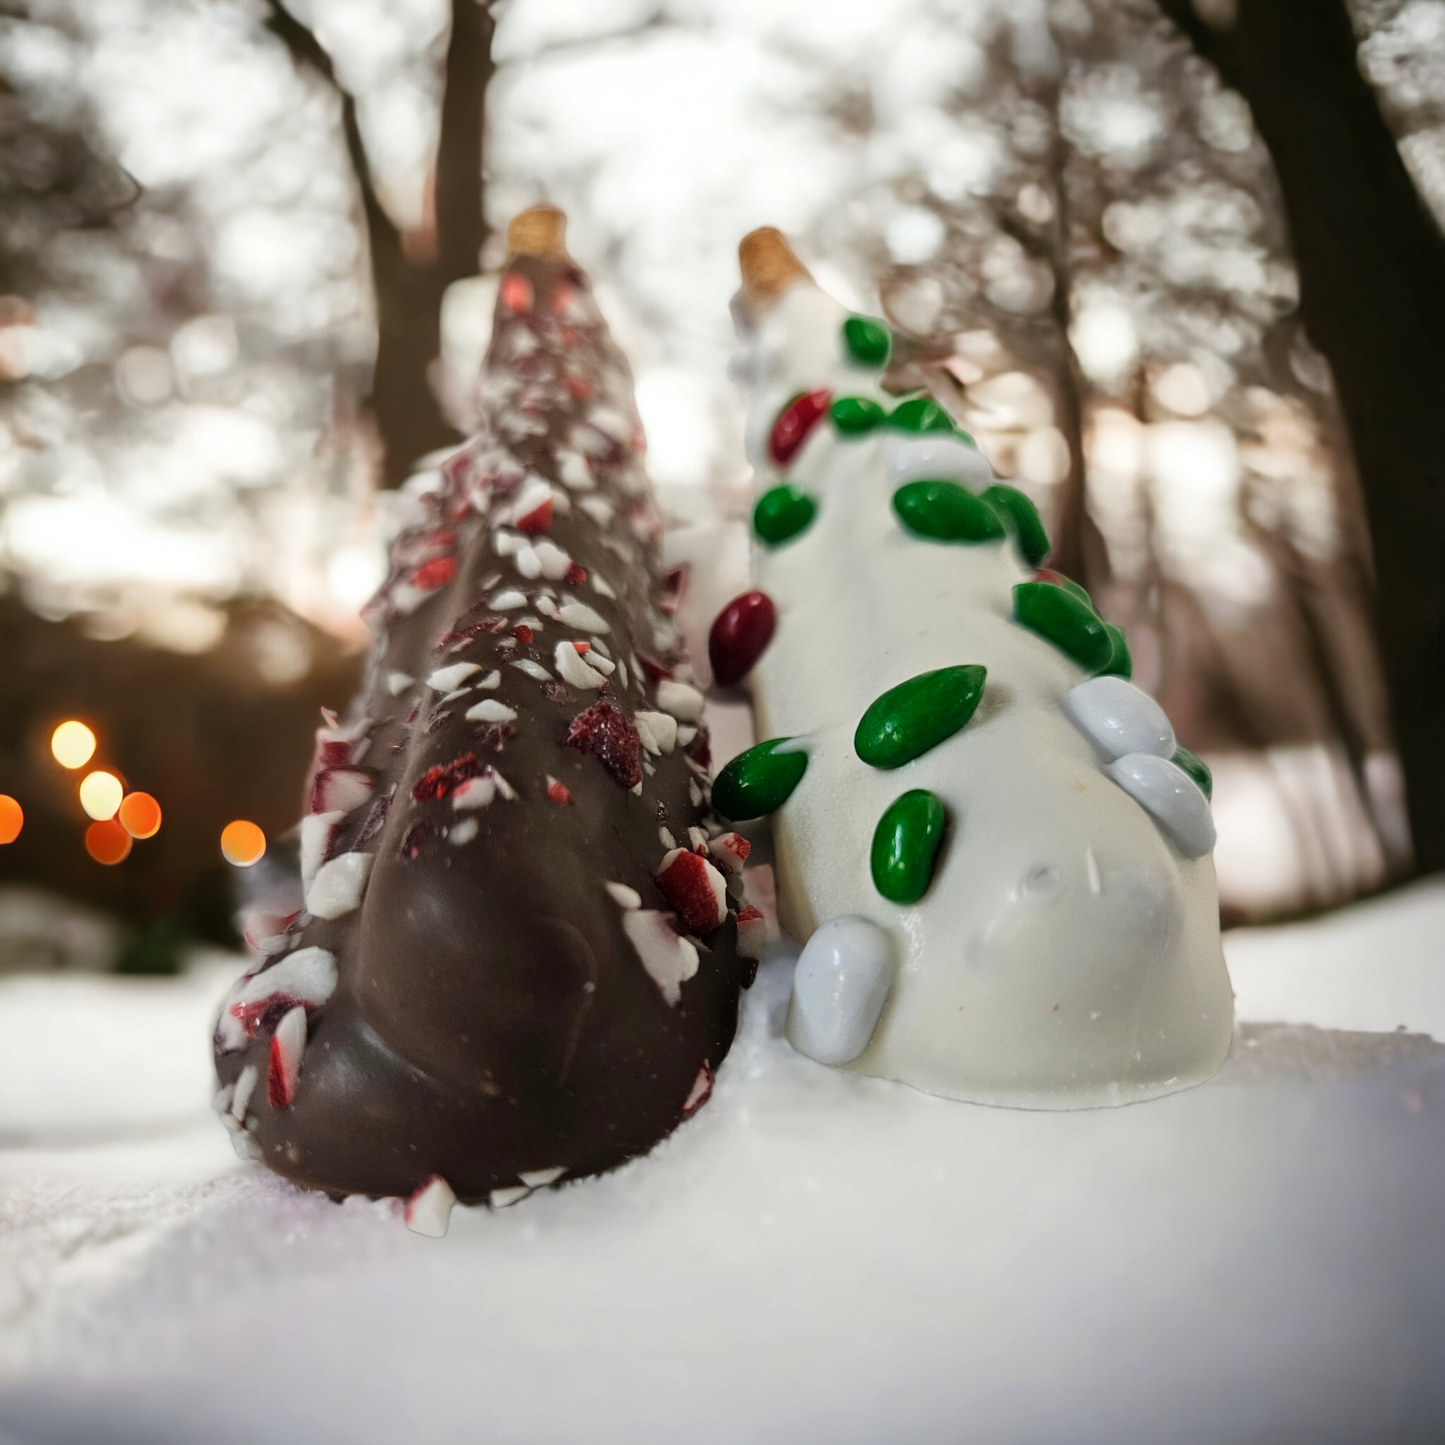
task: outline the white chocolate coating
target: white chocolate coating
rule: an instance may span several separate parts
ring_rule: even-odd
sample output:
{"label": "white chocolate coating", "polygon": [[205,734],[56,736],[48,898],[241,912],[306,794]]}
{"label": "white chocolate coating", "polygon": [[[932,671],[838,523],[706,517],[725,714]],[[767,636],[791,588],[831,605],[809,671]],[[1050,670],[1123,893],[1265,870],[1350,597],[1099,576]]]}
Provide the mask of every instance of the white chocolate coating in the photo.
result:
{"label": "white chocolate coating", "polygon": [[[897,977],[868,1047],[846,1067],[949,1097],[1025,1107],[1068,1108],[1118,1104],[1172,1092],[1209,1078],[1229,1049],[1233,1005],[1221,948],[1212,860],[1188,857],[1150,814],[1103,770],[1109,759],[1070,719],[1064,699],[1087,675],[1068,656],[1012,619],[1012,586],[1031,577],[1010,542],[969,546],[923,541],[902,530],[889,498],[916,440],[889,428],[845,439],[825,420],[816,426],[787,468],[786,478],[818,499],[818,513],[808,530],[782,546],[756,550],[754,578],[778,608],[777,632],[750,675],[759,738],[806,738],[808,772],[774,818],[780,921],[803,942],[825,921],[853,914],[876,922],[891,938]],[[783,480],[764,452],[772,421],[788,396],[822,387],[891,404],[871,371],[851,363],[839,340],[845,309],[803,281],[789,289],[749,337],[733,372],[748,390],[750,451],[759,467],[759,491]],[[885,690],[933,668],[982,663],[989,672],[984,697],[973,719],[957,734],[896,771],[869,768],[854,753],[853,733],[864,710]],[[931,790],[946,806],[949,825],[928,892],[914,905],[894,905],[873,886],[868,852],[876,823],[893,799],[913,787]]]}

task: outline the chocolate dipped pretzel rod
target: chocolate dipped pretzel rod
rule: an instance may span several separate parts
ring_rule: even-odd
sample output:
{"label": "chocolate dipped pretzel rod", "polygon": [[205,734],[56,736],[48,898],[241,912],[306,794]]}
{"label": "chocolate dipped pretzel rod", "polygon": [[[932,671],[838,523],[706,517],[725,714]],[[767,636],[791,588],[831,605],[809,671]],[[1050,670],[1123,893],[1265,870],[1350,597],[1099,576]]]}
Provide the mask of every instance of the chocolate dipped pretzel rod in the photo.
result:
{"label": "chocolate dipped pretzel rod", "polygon": [[732,366],[748,397],[747,445],[757,473],[755,589],[730,603],[712,626],[713,673],[725,685],[746,677],[762,742],[728,764],[714,783],[713,804],[733,821],[773,815],[780,922],[805,944],[795,976],[787,1029],[794,1046],[818,1060],[956,1098],[1030,1107],[1069,1108],[1140,1100],[1201,1082],[1217,1068],[1231,1041],[1232,1003],[1219,937],[1208,770],[1181,748],[1159,705],[1132,684],[1124,637],[1096,614],[1084,589],[1039,567],[1049,548],[1037,513],[1022,492],[998,484],[972,440],[929,395],[891,396],[879,385],[892,340],[882,323],[851,314],[818,288],[775,230],[754,231],[740,246],[743,286],[735,305],[742,347]]}
{"label": "chocolate dipped pretzel rod", "polygon": [[410,1196],[413,1227],[439,1233],[453,1198],[506,1203],[538,1185],[605,1170],[648,1149],[704,1102],[734,1033],[739,989],[755,970],[763,921],[740,900],[745,842],[719,825],[708,806],[708,741],[657,558],[658,521],[644,473],[629,372],[564,244],[562,214],[540,206],[515,219],[480,389],[484,430],[444,464],[425,498],[426,519],[393,544],[391,574],[367,610],[377,638],[368,681],[348,720],[323,727],[300,839],[305,911],[256,932],[265,960],[230,992],[214,1036],[220,1109],[241,1152],[302,1183],[337,1193]]}

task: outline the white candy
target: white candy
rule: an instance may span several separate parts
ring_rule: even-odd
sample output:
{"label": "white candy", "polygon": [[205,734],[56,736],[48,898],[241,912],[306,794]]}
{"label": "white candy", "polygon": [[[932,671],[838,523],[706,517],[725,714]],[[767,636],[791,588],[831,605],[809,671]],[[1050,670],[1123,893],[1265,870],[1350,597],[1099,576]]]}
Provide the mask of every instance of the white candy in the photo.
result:
{"label": "white candy", "polygon": [[677,743],[678,721],[668,713],[644,710],[635,714],[633,721],[645,749],[655,757],[671,752]]}
{"label": "white candy", "polygon": [[475,684],[476,689],[491,690],[498,687],[501,679],[500,672],[496,668]]}
{"label": "white candy", "polygon": [[892,986],[894,971],[889,939],[883,928],[857,915],[835,918],[819,926],[798,958],[787,1022],[788,1039],[796,1049],[824,1064],[838,1066],[851,1062],[867,1048]]}
{"label": "white candy", "polygon": [[446,1180],[439,1175],[435,1175],[408,1200],[403,1214],[408,1230],[426,1237],[437,1238],[444,1237],[448,1231],[450,1215],[456,1201],[456,1196]]}
{"label": "white candy", "polygon": [[356,908],[361,902],[375,855],[350,851],[332,859],[322,865],[306,892],[306,908],[316,917],[329,920],[340,917]]}
{"label": "white candy", "polygon": [[517,715],[516,710],[495,699],[487,698],[469,708],[465,714],[466,720],[496,723],[514,721]]}
{"label": "white candy", "polygon": [[554,663],[561,678],[571,686],[585,690],[599,689],[606,680],[602,674],[592,669],[570,641],[564,641],[557,644],[554,653]]}
{"label": "white candy", "polygon": [[284,1101],[283,1108],[293,1101],[307,1037],[307,1015],[304,1006],[297,1006],[286,1013],[277,1025],[272,1041],[270,1056],[270,1070],[273,1093],[278,1092]]}
{"label": "white candy", "polygon": [[449,693],[460,687],[461,683],[481,669],[477,664],[469,662],[461,662],[433,670],[427,680],[427,687],[442,693]]}
{"label": "white candy", "polygon": [[553,1183],[566,1172],[566,1166],[557,1166],[540,1170],[524,1171],[519,1171],[518,1178],[530,1189],[542,1188]]}
{"label": "white candy", "polygon": [[609,624],[596,611],[586,604],[575,601],[568,601],[559,608],[559,618],[564,624],[590,633],[605,634],[610,631]]}
{"label": "white candy", "polygon": [[1215,844],[1215,829],[1208,802],[1195,782],[1171,761],[1153,754],[1140,752],[1128,754],[1109,765],[1108,772],[1114,781],[1152,814],[1188,858],[1198,858],[1210,852]]}
{"label": "white candy", "polygon": [[541,665],[529,659],[521,659],[514,661],[511,665],[538,681],[544,683],[552,680],[552,675]]}
{"label": "white candy", "polygon": [[686,683],[665,679],[659,682],[657,698],[659,708],[682,722],[695,723],[700,719],[704,701],[703,694],[697,689]]}
{"label": "white candy", "polygon": [[413,684],[414,680],[410,675],[400,671],[391,671],[387,673],[385,681],[388,692],[393,696],[398,696]]}
{"label": "white candy", "polygon": [[303,888],[309,886],[321,865],[336,830],[347,816],[345,810],[333,810],[327,812],[307,815],[300,821],[299,862]]}
{"label": "white candy", "polygon": [[1125,679],[1113,675],[1089,679],[1071,689],[1065,700],[1065,707],[1077,725],[1113,760],[1134,752],[1148,753],[1167,758],[1172,757],[1177,747],[1174,731],[1167,716],[1157,702]]}
{"label": "white candy", "polygon": [[609,881],[604,885],[607,891],[620,908],[627,911],[641,909],[641,897],[638,892],[627,885],[621,883]]}
{"label": "white candy", "polygon": [[218,1022],[217,1035],[221,1051],[230,1052],[244,1047],[247,1035],[238,1015],[252,1006],[274,997],[288,997],[316,1008],[328,1001],[337,985],[336,957],[327,950],[312,945],[286,956],[265,971],[243,976],[231,989]]}
{"label": "white candy", "polygon": [[552,581],[562,580],[572,564],[572,559],[566,552],[550,541],[543,539],[533,546],[541,568],[542,575]]}
{"label": "white candy", "polygon": [[960,483],[976,493],[984,491],[994,480],[988,461],[976,450],[955,437],[939,434],[903,438],[889,438],[887,450],[888,479],[891,490],[916,480],[952,480]]}
{"label": "white candy", "polygon": [[615,507],[611,502],[600,496],[587,496],[580,499],[578,505],[585,513],[601,526],[607,526],[611,521],[615,513]]}
{"label": "white candy", "polygon": [[623,929],[637,953],[645,969],[657,985],[670,1005],[676,1005],[680,999],[680,984],[696,974],[699,962],[697,950],[692,943],[677,933],[670,915],[656,910],[627,910],[622,916]]}
{"label": "white candy", "polygon": [[502,611],[513,610],[526,605],[527,599],[526,594],[516,589],[506,589],[492,596],[488,605],[495,611]]}

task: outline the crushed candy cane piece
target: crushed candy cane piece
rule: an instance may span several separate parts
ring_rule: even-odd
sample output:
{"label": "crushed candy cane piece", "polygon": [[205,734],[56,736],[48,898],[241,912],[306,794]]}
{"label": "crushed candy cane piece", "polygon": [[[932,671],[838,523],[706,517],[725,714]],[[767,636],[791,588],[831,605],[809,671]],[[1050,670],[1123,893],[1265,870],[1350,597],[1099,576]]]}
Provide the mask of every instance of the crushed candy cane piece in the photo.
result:
{"label": "crushed candy cane piece", "polygon": [[700,855],[681,848],[675,848],[664,856],[656,878],[659,887],[691,933],[703,935],[721,925],[727,914],[726,891],[724,876]]}
{"label": "crushed candy cane piece", "polygon": [[451,1212],[456,1203],[456,1194],[441,1175],[434,1175],[409,1198],[404,1208],[404,1220],[408,1230],[432,1239],[444,1237],[448,1231]]}
{"label": "crushed candy cane piece", "polygon": [[271,1041],[268,1068],[268,1102],[272,1109],[288,1108],[293,1101],[307,1035],[307,1015],[304,1007],[299,1006],[290,1010],[279,1022]]}

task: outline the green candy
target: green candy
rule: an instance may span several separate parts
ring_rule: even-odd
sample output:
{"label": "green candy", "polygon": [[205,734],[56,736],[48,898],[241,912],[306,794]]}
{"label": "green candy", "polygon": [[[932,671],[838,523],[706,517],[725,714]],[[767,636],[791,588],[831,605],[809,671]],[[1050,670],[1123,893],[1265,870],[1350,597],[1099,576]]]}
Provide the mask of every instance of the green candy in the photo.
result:
{"label": "green candy", "polygon": [[807,529],[817,513],[817,503],[812,497],[786,482],[770,489],[758,499],[753,512],[753,526],[757,535],[768,545],[777,546],[789,541]]}
{"label": "green candy", "polygon": [[712,786],[712,804],[729,821],[745,821],[771,813],[783,805],[801,780],[807,768],[807,754],[800,750],[785,752],[777,751],[793,739],[777,738],[755,745],[734,758],[721,770]]}
{"label": "green candy", "polygon": [[1109,664],[1114,652],[1114,644],[1103,621],[1087,606],[1069,592],[1048,582],[1035,581],[1018,584],[1013,590],[1015,620],[1047,639],[1091,674],[1099,673]]}
{"label": "green candy", "polygon": [[892,769],[904,765],[946,740],[967,723],[976,710],[983,691],[987,671],[982,665],[957,665],[917,675],[880,695],[866,710],[855,732],[854,745],[860,760],[875,768]]}
{"label": "green candy", "polygon": [[892,504],[905,529],[917,536],[931,540],[948,542],[981,543],[1002,540],[1006,534],[1003,520],[989,503],[956,483],[944,480],[923,480],[906,483],[893,493]]}
{"label": "green candy", "polygon": [[1128,680],[1132,675],[1132,660],[1127,641],[1121,629],[1106,620],[1103,624],[1111,642],[1112,652],[1108,663],[1101,670],[1101,674],[1118,676]]}
{"label": "green candy", "polygon": [[846,435],[864,434],[883,424],[887,416],[879,404],[867,398],[847,396],[835,399],[829,408],[829,418],[838,431]]}
{"label": "green candy", "polygon": [[845,346],[852,360],[857,364],[879,369],[887,363],[891,350],[891,333],[885,325],[873,319],[858,315],[852,315],[843,324],[843,337]]}
{"label": "green candy", "polygon": [[1009,522],[1016,537],[1021,554],[1029,566],[1037,566],[1048,555],[1049,539],[1035,506],[1025,494],[1015,488],[996,483],[985,490],[982,496]]}
{"label": "green candy", "polygon": [[1049,581],[1065,590],[1077,598],[1087,607],[1093,610],[1092,599],[1086,589],[1080,584],[1056,572],[1051,572],[1041,575],[1039,580]]}
{"label": "green candy", "polygon": [[[888,425],[902,431],[915,433],[954,432],[959,431],[948,413],[929,396],[924,395],[911,398],[900,403],[887,417]],[[967,438],[971,445],[973,438]]]}
{"label": "green candy", "polygon": [[1188,775],[1199,787],[1207,799],[1212,799],[1212,773],[1206,764],[1194,754],[1183,747],[1178,747],[1172,757],[1172,762]]}
{"label": "green candy", "polygon": [[919,789],[904,793],[889,806],[880,819],[873,837],[870,860],[873,880],[880,894],[894,903],[907,904],[917,901],[928,889],[945,829],[946,816],[942,801],[930,791]]}

